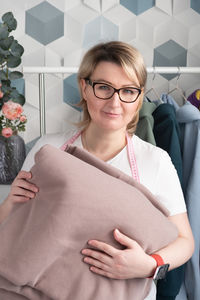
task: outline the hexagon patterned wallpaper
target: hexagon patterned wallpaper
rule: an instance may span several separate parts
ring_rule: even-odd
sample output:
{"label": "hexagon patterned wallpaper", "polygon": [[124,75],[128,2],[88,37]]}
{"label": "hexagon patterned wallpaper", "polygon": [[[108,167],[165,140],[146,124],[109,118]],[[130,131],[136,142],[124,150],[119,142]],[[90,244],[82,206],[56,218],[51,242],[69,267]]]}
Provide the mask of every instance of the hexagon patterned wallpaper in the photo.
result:
{"label": "hexagon patterned wallpaper", "polygon": [[[81,59],[86,50],[93,45],[101,41],[118,40],[126,41],[140,50],[144,57],[147,66],[200,66],[200,1],[196,0],[66,0],[49,0],[45,1],[39,0],[8,0],[2,2],[0,8],[0,17],[7,11],[12,11],[18,22],[18,26],[15,36],[24,47],[25,51],[22,64],[26,66],[61,66],[78,67]],[[76,80],[76,74],[55,75],[45,75],[47,132],[56,132],[64,130],[80,119],[81,111],[74,105],[80,100]],[[38,76],[34,74],[25,74],[24,79],[16,82],[21,91],[25,93],[26,98],[25,111],[28,117],[27,129],[23,137],[30,147],[39,135],[39,101]],[[178,78],[176,74],[155,74],[149,74],[146,89],[150,89],[153,84],[158,94],[166,92],[174,86]],[[200,88],[200,75],[185,74],[179,77],[179,85],[187,96],[197,88]],[[174,98],[181,104],[180,95],[175,94]]]}

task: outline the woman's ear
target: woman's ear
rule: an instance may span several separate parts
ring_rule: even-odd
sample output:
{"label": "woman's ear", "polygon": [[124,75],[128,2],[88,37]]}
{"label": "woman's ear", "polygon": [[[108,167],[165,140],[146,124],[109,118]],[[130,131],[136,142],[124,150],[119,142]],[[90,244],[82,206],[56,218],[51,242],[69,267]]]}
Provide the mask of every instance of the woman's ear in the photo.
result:
{"label": "woman's ear", "polygon": [[87,85],[85,80],[84,79],[80,79],[80,86],[83,99],[86,101],[86,97],[87,99],[86,94],[86,89]]}

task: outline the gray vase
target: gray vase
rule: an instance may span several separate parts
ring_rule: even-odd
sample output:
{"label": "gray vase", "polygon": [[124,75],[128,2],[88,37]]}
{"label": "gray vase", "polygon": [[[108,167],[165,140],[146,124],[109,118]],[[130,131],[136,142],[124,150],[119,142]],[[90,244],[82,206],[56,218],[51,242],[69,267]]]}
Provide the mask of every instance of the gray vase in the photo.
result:
{"label": "gray vase", "polygon": [[25,144],[23,138],[18,135],[13,135],[12,137],[6,138],[2,136],[0,136],[0,184],[11,184],[20,170],[25,159],[26,155]]}

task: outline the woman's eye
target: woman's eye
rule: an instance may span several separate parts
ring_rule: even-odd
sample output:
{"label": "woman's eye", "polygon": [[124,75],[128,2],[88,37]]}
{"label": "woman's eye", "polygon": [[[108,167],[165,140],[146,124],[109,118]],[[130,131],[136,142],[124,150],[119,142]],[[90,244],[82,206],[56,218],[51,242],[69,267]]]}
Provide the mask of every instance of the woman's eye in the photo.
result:
{"label": "woman's eye", "polygon": [[109,86],[105,85],[99,85],[97,86],[99,90],[103,90],[108,91],[111,89]]}
{"label": "woman's eye", "polygon": [[123,89],[123,93],[125,94],[129,94],[132,95],[136,93],[136,90],[130,89]]}

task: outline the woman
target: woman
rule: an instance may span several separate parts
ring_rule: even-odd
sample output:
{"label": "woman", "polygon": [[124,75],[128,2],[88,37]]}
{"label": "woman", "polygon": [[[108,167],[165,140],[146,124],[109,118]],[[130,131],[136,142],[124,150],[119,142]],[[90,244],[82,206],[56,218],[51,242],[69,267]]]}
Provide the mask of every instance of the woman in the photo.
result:
{"label": "woman", "polygon": [[[143,184],[155,195],[159,197],[162,202],[168,209],[170,213],[169,219],[178,227],[179,235],[176,241],[156,253],[164,262],[170,264],[170,270],[184,264],[191,256],[194,248],[193,238],[188,220],[183,196],[178,178],[175,170],[167,153],[161,149],[143,141],[134,135],[139,116],[139,110],[142,104],[145,84],[147,75],[142,56],[139,52],[128,44],[116,41],[116,42],[103,43],[95,46],[86,53],[79,68],[78,79],[80,91],[82,99],[80,105],[83,109],[83,119],[79,126],[82,130],[76,131],[70,131],[64,134],[54,135],[49,135],[42,137],[29,154],[21,171],[13,182],[9,195],[0,208],[1,220],[5,220],[15,202],[26,202],[34,197],[39,189],[28,181],[31,177],[30,169],[34,162],[34,154],[41,146],[47,143],[64,149],[67,142],[84,148],[92,154],[118,168]],[[146,254],[137,242],[129,238],[117,230],[114,230],[114,237],[120,243],[126,246],[126,250],[119,250],[100,241],[94,240],[89,241],[97,250],[83,249],[84,262],[89,264],[91,272],[110,278],[122,279],[151,277],[154,273],[157,265],[155,258]],[[154,284],[147,299],[155,299],[155,289]]]}

